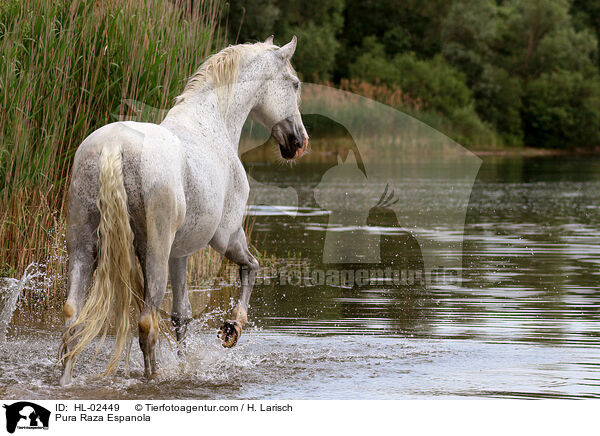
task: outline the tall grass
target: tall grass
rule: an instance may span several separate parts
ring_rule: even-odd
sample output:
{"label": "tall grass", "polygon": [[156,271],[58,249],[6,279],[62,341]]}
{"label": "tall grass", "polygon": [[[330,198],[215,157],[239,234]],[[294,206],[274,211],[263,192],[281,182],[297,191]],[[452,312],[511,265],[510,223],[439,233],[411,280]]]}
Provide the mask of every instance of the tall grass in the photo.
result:
{"label": "tall grass", "polygon": [[100,126],[130,115],[126,100],[135,100],[162,109],[170,107],[174,98],[182,89],[185,80],[221,38],[217,31],[221,8],[221,0],[187,1],[150,0],[92,1],[70,0],[4,0],[0,7],[0,275],[19,276],[31,262],[42,262],[55,277],[65,276],[66,266],[64,248],[64,208],[71,164],[76,148],[85,137]]}

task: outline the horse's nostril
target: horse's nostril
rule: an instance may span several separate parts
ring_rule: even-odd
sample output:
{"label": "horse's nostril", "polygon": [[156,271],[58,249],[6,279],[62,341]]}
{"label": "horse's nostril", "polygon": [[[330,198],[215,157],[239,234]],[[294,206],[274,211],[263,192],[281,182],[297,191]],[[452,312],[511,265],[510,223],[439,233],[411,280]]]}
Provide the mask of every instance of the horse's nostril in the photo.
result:
{"label": "horse's nostril", "polygon": [[300,148],[300,143],[298,139],[295,135],[290,134],[288,137],[288,142],[289,146],[295,149],[298,148]]}

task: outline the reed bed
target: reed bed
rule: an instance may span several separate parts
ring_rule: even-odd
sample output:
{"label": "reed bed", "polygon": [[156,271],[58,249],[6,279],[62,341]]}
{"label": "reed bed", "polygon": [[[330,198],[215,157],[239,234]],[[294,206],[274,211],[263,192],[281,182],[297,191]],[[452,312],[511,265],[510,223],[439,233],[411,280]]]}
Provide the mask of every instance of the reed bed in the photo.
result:
{"label": "reed bed", "polygon": [[[37,304],[42,300],[49,305],[64,298],[67,257],[64,238],[65,222],[65,202],[71,165],[76,148],[87,135],[102,125],[121,119],[136,118],[135,108],[127,102],[135,101],[156,108],[154,121],[172,105],[174,98],[181,92],[186,79],[223,39],[218,32],[222,2],[218,0],[149,0],[142,2],[135,0],[108,1],[50,0],[10,0],[0,3],[0,173],[0,276],[20,277],[29,264],[37,264],[44,273],[44,287],[23,296],[23,304]],[[202,253],[192,259],[195,275],[211,273],[216,254]]]}

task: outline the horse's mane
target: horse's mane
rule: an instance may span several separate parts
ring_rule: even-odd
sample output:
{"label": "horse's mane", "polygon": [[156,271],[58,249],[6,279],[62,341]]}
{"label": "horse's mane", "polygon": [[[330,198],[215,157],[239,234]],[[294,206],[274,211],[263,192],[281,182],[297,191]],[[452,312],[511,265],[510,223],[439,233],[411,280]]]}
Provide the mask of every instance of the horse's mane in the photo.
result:
{"label": "horse's mane", "polygon": [[279,48],[275,45],[261,42],[232,45],[207,58],[193,75],[189,79],[182,93],[175,100],[176,104],[183,102],[186,98],[199,91],[209,83],[213,85],[216,91],[219,101],[222,110],[226,111],[229,104],[238,75],[240,62],[243,58],[264,51],[275,50]]}

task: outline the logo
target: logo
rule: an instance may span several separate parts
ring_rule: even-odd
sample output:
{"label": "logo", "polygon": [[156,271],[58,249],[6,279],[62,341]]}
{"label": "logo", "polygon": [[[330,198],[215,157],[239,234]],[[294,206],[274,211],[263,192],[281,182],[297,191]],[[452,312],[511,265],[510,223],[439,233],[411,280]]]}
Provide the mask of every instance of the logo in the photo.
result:
{"label": "logo", "polygon": [[28,402],[17,402],[10,405],[4,405],[6,417],[6,428],[9,433],[14,433],[16,429],[48,429],[50,416],[51,412],[45,408],[34,403]]}
{"label": "logo", "polygon": [[[401,111],[365,97],[322,85],[304,83],[302,89],[302,118],[311,135],[312,168],[306,157],[289,166],[264,158],[272,152],[271,132],[248,119],[241,133],[239,151],[246,170],[252,194],[249,202],[252,211],[261,216],[275,215],[280,217],[278,223],[269,222],[269,226],[278,226],[277,236],[281,253],[270,251],[275,256],[288,254],[287,230],[311,222],[310,229],[316,235],[309,250],[315,262],[318,255],[327,272],[337,269],[339,277],[368,270],[373,279],[423,284],[426,289],[444,289],[447,284],[462,280],[462,251],[465,222],[472,188],[481,164],[481,159],[442,133]],[[154,121],[162,118],[165,112],[132,100],[123,100],[130,116],[113,115],[118,120]],[[324,227],[318,217],[322,212],[329,218]]]}

